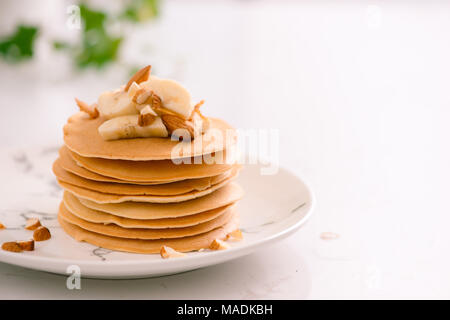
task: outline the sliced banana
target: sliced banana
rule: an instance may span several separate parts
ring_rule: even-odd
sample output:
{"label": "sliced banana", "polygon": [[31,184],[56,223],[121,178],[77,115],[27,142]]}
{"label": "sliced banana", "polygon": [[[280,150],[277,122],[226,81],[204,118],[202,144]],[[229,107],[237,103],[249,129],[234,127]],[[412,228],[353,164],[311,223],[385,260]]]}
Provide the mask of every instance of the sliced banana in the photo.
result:
{"label": "sliced banana", "polygon": [[114,118],[106,121],[101,125],[99,126],[98,131],[102,138],[106,140],[113,140],[127,138],[135,138],[158,137],[168,137],[168,132],[162,121],[160,117],[156,118],[150,125],[142,127],[138,125],[139,115],[127,115]]}
{"label": "sliced banana", "polygon": [[128,93],[122,90],[117,90],[112,92],[108,91],[101,94],[98,100],[98,108],[100,115],[108,119],[126,115],[138,114],[135,104],[129,96]]}
{"label": "sliced banana", "polygon": [[161,98],[162,103],[164,107],[182,116],[186,119],[190,117],[194,107],[191,103],[191,96],[188,90],[185,89],[182,85],[177,82],[173,80],[167,79],[161,79],[154,76],[150,76],[149,80],[141,83],[140,84],[141,87],[152,91]]}

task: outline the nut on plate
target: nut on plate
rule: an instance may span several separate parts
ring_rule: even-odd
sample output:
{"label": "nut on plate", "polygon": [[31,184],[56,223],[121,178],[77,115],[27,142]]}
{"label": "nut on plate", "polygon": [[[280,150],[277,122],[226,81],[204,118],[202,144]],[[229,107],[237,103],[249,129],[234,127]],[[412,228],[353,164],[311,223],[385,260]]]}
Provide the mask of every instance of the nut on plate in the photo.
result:
{"label": "nut on plate", "polygon": [[35,243],[33,239],[29,239],[31,240],[17,241],[17,243],[23,251],[33,251],[35,247]]}
{"label": "nut on plate", "polygon": [[34,230],[41,226],[41,224],[38,218],[31,218],[27,220],[25,227],[25,229],[30,230]]}
{"label": "nut on plate", "polygon": [[6,251],[13,252],[22,252],[22,248],[20,246],[17,242],[6,242],[2,244],[2,249]]}
{"label": "nut on plate", "polygon": [[229,244],[228,244],[223,241],[219,239],[216,239],[212,241],[209,247],[209,249],[214,250],[225,250],[230,248]]}
{"label": "nut on plate", "polygon": [[227,234],[226,239],[227,240],[237,241],[241,241],[243,239],[243,235],[241,231],[242,230],[237,229]]}
{"label": "nut on plate", "polygon": [[39,226],[34,232],[33,235],[33,239],[36,241],[43,241],[47,240],[51,238],[51,235],[49,229],[43,226]]}
{"label": "nut on plate", "polygon": [[181,252],[179,252],[172,248],[167,246],[162,246],[160,250],[160,254],[162,258],[166,259],[171,258],[181,257],[185,256],[185,254]]}

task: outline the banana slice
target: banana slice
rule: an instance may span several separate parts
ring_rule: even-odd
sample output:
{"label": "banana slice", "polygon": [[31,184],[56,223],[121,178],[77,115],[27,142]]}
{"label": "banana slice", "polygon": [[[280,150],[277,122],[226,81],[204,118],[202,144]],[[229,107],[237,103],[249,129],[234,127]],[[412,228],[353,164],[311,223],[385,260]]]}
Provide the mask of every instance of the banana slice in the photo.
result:
{"label": "banana slice", "polygon": [[98,100],[98,109],[101,115],[102,116],[108,119],[110,119],[121,116],[126,115],[138,114],[135,104],[126,92],[122,90],[111,91],[105,92],[101,94]]}
{"label": "banana slice", "polygon": [[151,90],[157,95],[161,98],[162,103],[164,107],[182,116],[186,119],[190,117],[194,107],[191,103],[191,96],[188,90],[185,89],[182,85],[177,82],[173,80],[167,79],[161,79],[154,76],[150,76],[149,80],[144,82],[140,83],[140,86],[148,90]]}
{"label": "banana slice", "polygon": [[106,140],[113,140],[125,138],[135,138],[158,137],[168,137],[168,132],[160,117],[156,118],[150,125],[142,127],[138,125],[139,115],[127,115],[118,117],[105,121],[98,129],[99,134]]}

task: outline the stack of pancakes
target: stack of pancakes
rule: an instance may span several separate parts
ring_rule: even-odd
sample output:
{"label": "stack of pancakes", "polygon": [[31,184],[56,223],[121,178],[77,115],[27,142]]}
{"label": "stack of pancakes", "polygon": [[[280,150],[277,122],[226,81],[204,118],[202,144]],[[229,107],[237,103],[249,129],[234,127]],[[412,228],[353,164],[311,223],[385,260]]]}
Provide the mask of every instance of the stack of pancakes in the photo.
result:
{"label": "stack of pancakes", "polygon": [[[77,240],[86,242],[108,249],[139,253],[159,253],[162,246],[168,246],[180,252],[186,252],[207,248],[216,239],[223,240],[231,232],[238,228],[238,215],[235,204],[243,195],[242,189],[234,182],[240,167],[230,161],[225,161],[227,150],[220,139],[211,139],[207,132],[199,138],[203,141],[182,142],[174,141],[169,138],[146,138],[106,141],[101,138],[96,128],[105,120],[101,118],[91,119],[85,114],[80,112],[70,118],[64,128],[64,137],[65,145],[59,150],[59,158],[53,163],[53,171],[59,183],[65,190],[63,200],[59,209],[58,219],[65,232]],[[229,125],[219,119],[210,119],[211,127],[217,132],[233,131]],[[172,151],[181,144],[189,156],[175,157]],[[217,160],[212,162],[198,161],[205,159],[205,155]]]}

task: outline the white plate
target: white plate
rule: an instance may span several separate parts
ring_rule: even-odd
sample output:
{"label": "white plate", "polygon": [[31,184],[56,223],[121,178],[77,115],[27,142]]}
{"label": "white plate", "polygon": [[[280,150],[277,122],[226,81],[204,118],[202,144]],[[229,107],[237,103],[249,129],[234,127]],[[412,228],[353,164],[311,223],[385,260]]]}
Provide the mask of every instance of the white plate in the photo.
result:
{"label": "white plate", "polygon": [[122,253],[96,247],[90,244],[77,242],[63,232],[56,221],[56,213],[62,194],[51,172],[51,163],[57,156],[57,148],[48,148],[31,152],[3,150],[0,165],[3,184],[1,188],[2,201],[0,205],[0,221],[8,227],[0,232],[0,243],[33,237],[32,232],[22,229],[28,217],[39,217],[44,225],[51,230],[52,240],[36,243],[36,249],[32,252],[13,253],[0,250],[0,262],[11,264],[38,270],[67,275],[69,266],[79,266],[82,277],[101,278],[136,278],[166,275],[183,272],[224,262],[246,255],[258,249],[263,249],[268,245],[284,238],[296,231],[308,218],[311,213],[314,202],[312,192],[303,181],[288,171],[281,168],[276,175],[260,175],[260,165],[246,166],[242,171],[238,180],[245,190],[246,196],[239,202],[238,207],[241,217],[241,229],[244,234],[244,240],[240,242],[231,242],[231,249],[222,251],[208,251],[189,253],[186,257],[166,260],[157,255],[146,255]]}

